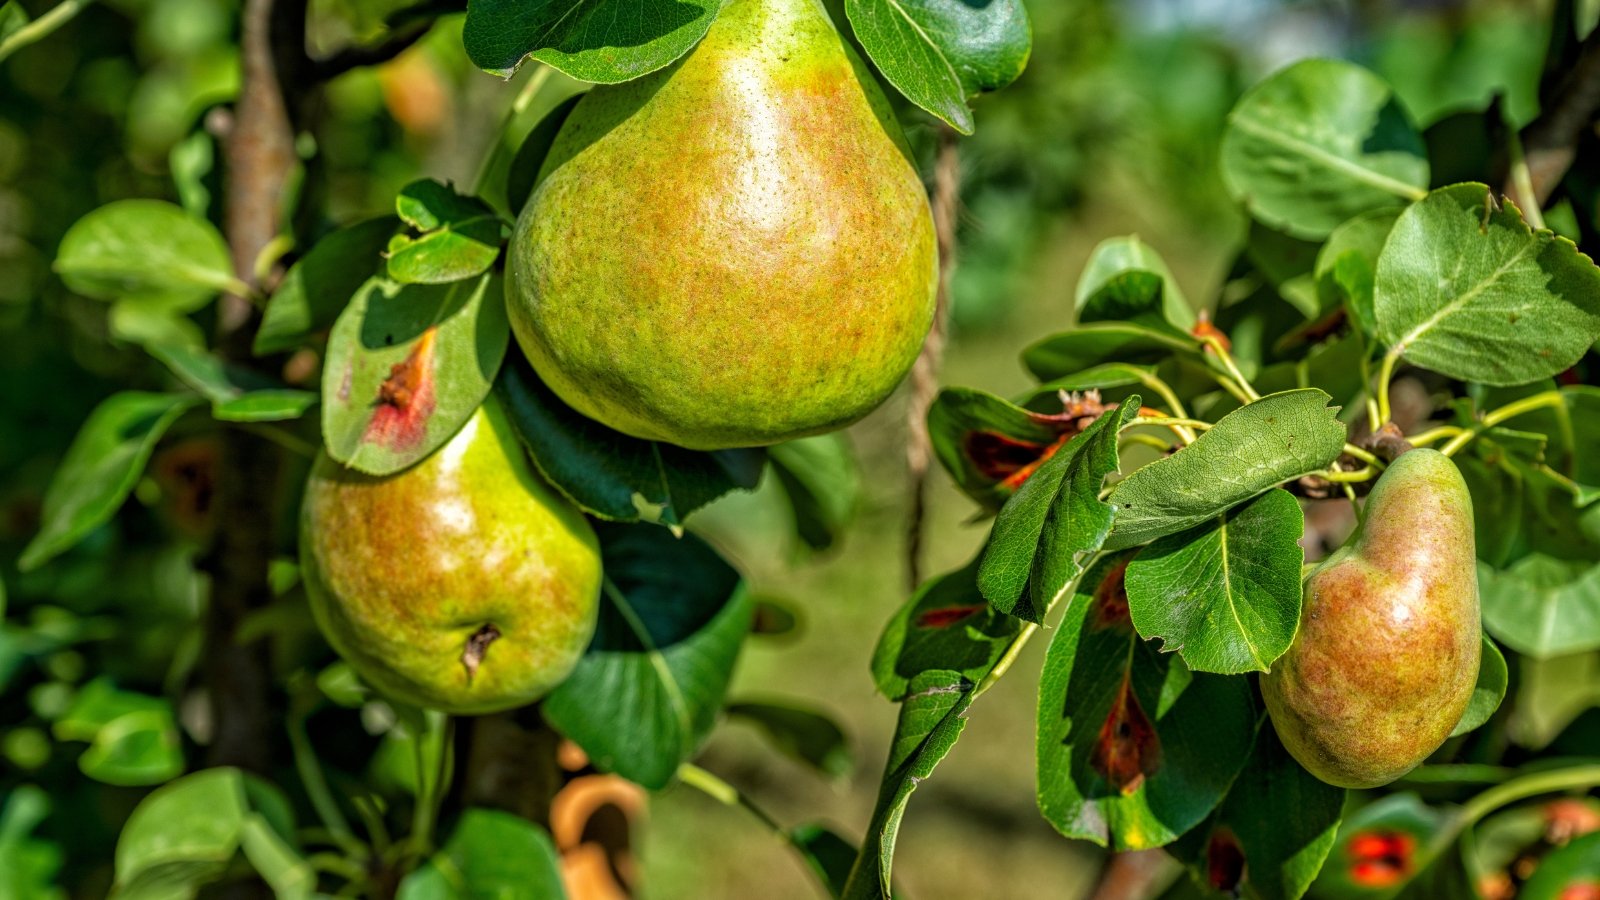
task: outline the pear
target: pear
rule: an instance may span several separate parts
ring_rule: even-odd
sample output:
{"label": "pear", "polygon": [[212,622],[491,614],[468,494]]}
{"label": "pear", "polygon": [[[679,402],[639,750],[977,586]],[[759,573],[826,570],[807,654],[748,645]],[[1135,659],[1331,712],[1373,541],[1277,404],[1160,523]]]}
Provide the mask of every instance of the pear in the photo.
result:
{"label": "pear", "polygon": [[702,450],[763,445],[843,427],[884,401],[913,364],[933,317],[937,251],[927,196],[884,95],[817,0],[729,0],[697,48],[668,68],[623,84],[596,87],[579,101],[554,142],[512,238],[508,261],[508,309],[517,340],[542,379],[572,408],[626,434]]}
{"label": "pear", "polygon": [[404,702],[457,714],[489,713],[531,703],[563,681],[587,647],[596,626],[602,567],[596,535],[579,511],[534,473],[498,402],[492,396],[445,445],[413,467],[388,477],[374,477],[341,466],[325,454],[314,465],[303,502],[300,544],[302,568],[313,614],[330,643],[373,687]]}
{"label": "pear", "polygon": [[1401,455],[1381,474],[1368,499],[1359,532],[1312,571],[1305,583],[1302,616],[1295,642],[1259,682],[1270,717],[1286,749],[1312,774],[1336,787],[1367,788],[1388,784],[1417,766],[1446,740],[1468,707],[1480,666],[1481,632],[1472,504],[1467,486],[1451,459],[1432,449],[1413,449]]}

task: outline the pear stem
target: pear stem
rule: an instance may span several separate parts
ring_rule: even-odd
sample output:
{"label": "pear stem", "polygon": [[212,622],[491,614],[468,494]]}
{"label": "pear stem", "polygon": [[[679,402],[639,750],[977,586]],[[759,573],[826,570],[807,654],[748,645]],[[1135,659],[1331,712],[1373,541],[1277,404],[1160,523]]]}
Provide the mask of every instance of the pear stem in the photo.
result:
{"label": "pear stem", "polygon": [[[1185,406],[1167,382],[1152,373],[1136,370],[1141,382],[1162,397],[1176,417],[1188,418],[1189,414]],[[1192,429],[1185,426],[1175,426],[1173,429],[1186,445],[1192,443],[1196,437]]]}
{"label": "pear stem", "polygon": [[1377,404],[1376,423],[1374,431],[1384,423],[1389,421],[1391,413],[1389,393],[1389,386],[1401,354],[1401,348],[1393,348],[1385,355],[1378,375],[1377,392]]}
{"label": "pear stem", "polygon": [[1253,402],[1260,398],[1259,394],[1241,372],[1229,350],[1217,336],[1208,334],[1201,338],[1203,342],[1216,356],[1228,374],[1242,393],[1246,398],[1245,403]]}
{"label": "pear stem", "polygon": [[1469,429],[1464,430],[1449,441],[1441,450],[1444,455],[1452,456],[1485,431],[1515,416],[1545,408],[1564,408],[1566,400],[1559,390],[1551,390],[1532,395],[1505,405],[1486,414]]}

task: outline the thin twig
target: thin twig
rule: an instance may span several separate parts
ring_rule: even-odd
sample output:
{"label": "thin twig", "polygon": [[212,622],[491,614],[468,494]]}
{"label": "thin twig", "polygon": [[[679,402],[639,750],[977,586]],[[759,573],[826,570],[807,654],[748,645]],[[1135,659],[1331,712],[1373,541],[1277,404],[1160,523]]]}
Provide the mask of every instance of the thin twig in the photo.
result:
{"label": "thin twig", "polygon": [[934,320],[911,375],[912,394],[908,412],[907,459],[911,508],[908,519],[907,542],[907,574],[912,589],[920,583],[920,562],[923,540],[923,522],[926,512],[926,482],[932,456],[931,439],[927,429],[926,418],[938,389],[938,373],[946,339],[950,304],[949,287],[956,260],[956,225],[959,200],[959,170],[958,135],[953,129],[941,126],[931,201],[939,259],[938,284]]}
{"label": "thin twig", "polygon": [[0,63],[17,51],[48,36],[74,17],[94,0],[64,0],[62,2],[34,20],[12,32],[0,41]]}
{"label": "thin twig", "polygon": [[390,61],[413,46],[432,29],[433,21],[427,20],[410,23],[389,33],[382,39],[372,44],[346,47],[330,55],[313,61],[310,74],[316,81],[328,81],[354,69],[381,64]]}

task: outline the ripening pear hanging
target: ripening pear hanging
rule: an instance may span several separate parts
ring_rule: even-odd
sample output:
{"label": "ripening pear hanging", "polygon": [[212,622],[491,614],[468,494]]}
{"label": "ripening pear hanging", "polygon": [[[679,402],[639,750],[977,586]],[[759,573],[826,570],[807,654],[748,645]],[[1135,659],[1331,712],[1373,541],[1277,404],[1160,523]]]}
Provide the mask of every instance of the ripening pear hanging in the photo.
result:
{"label": "ripening pear hanging", "polygon": [[602,567],[595,533],[580,512],[535,474],[497,400],[491,395],[452,439],[422,461],[398,474],[376,478],[341,466],[325,454],[315,463],[302,508],[300,546],[302,569],[314,617],[332,646],[373,686],[399,700],[460,715],[492,712],[532,703],[564,680],[588,645],[596,626]]}
{"label": "ripening pear hanging", "polygon": [[729,0],[700,44],[675,65],[627,83],[596,87],[580,101],[558,134],[511,241],[507,306],[517,339],[542,379],[573,408],[624,433],[700,449],[763,445],[843,427],[878,406],[909,371],[932,321],[937,264],[933,224],[926,194],[882,91],[834,26],[819,0]]}
{"label": "ripening pear hanging", "polygon": [[1468,489],[1453,461],[1435,450],[1415,449],[1402,454],[1381,474],[1366,503],[1361,530],[1313,571],[1306,582],[1300,626],[1294,644],[1259,681],[1270,717],[1285,747],[1311,773],[1337,787],[1368,788],[1388,784],[1418,765],[1447,739],[1467,708],[1476,683],[1481,657],[1481,632],[1472,504]]}

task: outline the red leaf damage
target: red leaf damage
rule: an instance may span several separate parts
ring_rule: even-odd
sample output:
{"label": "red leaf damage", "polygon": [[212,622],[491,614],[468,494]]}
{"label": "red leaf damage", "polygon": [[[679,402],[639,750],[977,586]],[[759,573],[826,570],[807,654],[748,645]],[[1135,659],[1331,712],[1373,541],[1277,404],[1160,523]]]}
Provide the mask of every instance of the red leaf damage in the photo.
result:
{"label": "red leaf damage", "polygon": [[917,628],[940,629],[950,627],[968,619],[979,612],[985,607],[981,604],[973,604],[944,607],[926,610],[917,615],[915,622]]}
{"label": "red leaf damage", "polygon": [[1246,862],[1244,853],[1236,837],[1227,827],[1221,827],[1212,833],[1206,848],[1206,870],[1208,883],[1213,889],[1231,894],[1235,893],[1244,879]]}
{"label": "red leaf damage", "polygon": [[994,431],[970,431],[964,436],[963,451],[979,474],[1010,490],[1016,489],[1063,446],[1094,422],[1108,408],[1101,401],[1098,391],[1089,391],[1082,394],[1062,392],[1063,411],[1059,414],[1029,413],[1033,421],[1057,433],[1058,437],[1047,443],[1016,438]]}
{"label": "red leaf damage", "polygon": [[381,444],[397,451],[410,449],[420,444],[425,435],[427,422],[435,407],[435,386],[434,355],[437,327],[429,327],[421,336],[406,358],[392,367],[388,376],[379,388],[377,403],[370,422],[363,436],[363,441]]}
{"label": "red leaf damage", "polygon": [[1394,886],[1409,878],[1415,866],[1416,837],[1406,832],[1385,830],[1357,832],[1348,842],[1347,850],[1350,860],[1350,878],[1356,885],[1376,889]]}
{"label": "red leaf damage", "polygon": [[1112,787],[1123,795],[1131,795],[1141,787],[1146,777],[1154,773],[1160,766],[1160,743],[1154,727],[1144,712],[1131,686],[1131,673],[1125,672],[1106,719],[1102,725],[1090,757],[1091,766]]}
{"label": "red leaf damage", "polygon": [[1112,628],[1126,630],[1132,627],[1125,582],[1125,575],[1128,562],[1126,558],[1113,564],[1094,592],[1090,613],[1093,618],[1092,627],[1098,630]]}

